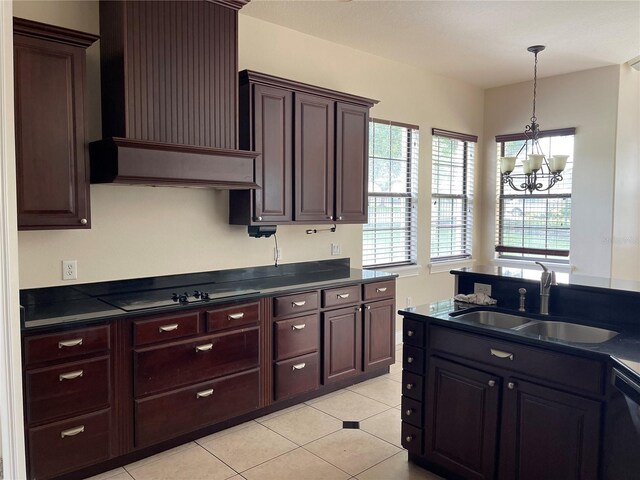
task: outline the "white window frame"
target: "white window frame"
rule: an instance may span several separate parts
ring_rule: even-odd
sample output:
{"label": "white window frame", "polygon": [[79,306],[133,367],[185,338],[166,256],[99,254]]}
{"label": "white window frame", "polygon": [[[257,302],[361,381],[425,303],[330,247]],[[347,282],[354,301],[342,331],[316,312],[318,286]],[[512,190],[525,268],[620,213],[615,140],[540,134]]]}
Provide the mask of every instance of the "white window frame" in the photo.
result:
{"label": "white window frame", "polygon": [[[473,194],[475,152],[478,140],[477,136],[434,128],[432,128],[432,185],[431,206],[439,199],[461,199],[463,203],[463,218],[459,226],[463,231],[463,239],[460,246],[463,254],[433,256],[433,244],[430,245],[430,267],[431,273],[437,273],[462,266],[470,266],[473,262],[472,252],[473,248],[473,205],[474,201]],[[463,173],[465,180],[462,194],[438,193],[434,191],[433,181],[436,170],[433,166],[437,161],[441,161],[435,148],[436,141],[443,138],[462,142],[463,152]],[[432,207],[431,230],[430,242],[434,235],[434,229],[438,228],[438,218],[434,216]],[[469,148],[472,143],[474,148]]]}
{"label": "white window frame", "polygon": [[[365,258],[367,250],[364,243],[364,236],[366,232],[377,231],[369,223],[363,226],[363,268],[371,269],[390,270],[398,273],[402,276],[410,276],[419,274],[419,267],[417,263],[417,211],[418,203],[417,172],[419,148],[419,126],[379,119],[371,118],[370,125],[377,123],[407,129],[407,164],[406,169],[407,187],[406,192],[400,193],[376,192],[369,189],[368,193],[369,211],[369,217],[371,221],[372,200],[384,198],[391,199],[403,199],[409,204],[406,211],[407,221],[407,227],[400,230],[408,237],[409,244],[407,250],[407,254],[403,260],[394,262],[377,262],[376,246],[373,247],[374,253],[373,261],[367,262]],[[368,157],[370,172],[372,167],[372,160],[376,158],[387,159],[387,157]]]}

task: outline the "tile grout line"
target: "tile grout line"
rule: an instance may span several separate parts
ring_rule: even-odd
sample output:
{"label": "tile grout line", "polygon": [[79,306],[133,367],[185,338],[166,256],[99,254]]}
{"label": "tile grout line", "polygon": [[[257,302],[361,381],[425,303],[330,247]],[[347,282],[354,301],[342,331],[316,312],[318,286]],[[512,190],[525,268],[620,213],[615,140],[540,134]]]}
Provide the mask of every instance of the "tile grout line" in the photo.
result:
{"label": "tile grout line", "polygon": [[[208,454],[212,456],[229,468],[234,472],[234,475],[226,478],[230,478],[236,475],[239,475],[240,473],[230,465],[225,462],[203,446],[197,443],[195,444],[202,449]],[[243,429],[239,430],[242,431],[242,430]]]}
{"label": "tile grout line", "polygon": [[322,461],[323,461],[349,476],[351,476],[349,478],[353,477],[353,475],[337,466],[332,463],[326,459],[323,458],[311,451],[302,446],[301,448]]}

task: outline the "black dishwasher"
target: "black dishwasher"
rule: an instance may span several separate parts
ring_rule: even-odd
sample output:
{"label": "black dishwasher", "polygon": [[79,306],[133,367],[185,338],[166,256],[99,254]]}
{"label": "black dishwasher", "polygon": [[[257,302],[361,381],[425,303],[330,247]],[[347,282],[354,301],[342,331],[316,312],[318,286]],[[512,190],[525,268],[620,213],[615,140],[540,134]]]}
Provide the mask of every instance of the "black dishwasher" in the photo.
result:
{"label": "black dishwasher", "polygon": [[626,374],[614,368],[612,374],[612,383],[614,387],[614,393],[608,407],[605,429],[603,475],[605,480],[638,480],[640,476],[640,385]]}

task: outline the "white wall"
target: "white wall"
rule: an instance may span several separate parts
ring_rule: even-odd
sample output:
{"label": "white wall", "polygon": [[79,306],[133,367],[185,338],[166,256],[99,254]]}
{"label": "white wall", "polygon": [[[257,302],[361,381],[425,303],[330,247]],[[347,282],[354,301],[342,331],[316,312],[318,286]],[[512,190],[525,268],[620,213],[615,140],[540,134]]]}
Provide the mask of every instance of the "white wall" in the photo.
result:
{"label": "white wall", "polygon": [[612,240],[612,277],[630,280],[640,281],[640,214],[638,210],[640,203],[640,73],[625,64],[620,67],[620,86],[618,104],[618,111],[616,145],[616,157],[614,215],[614,228]]}
{"label": "white wall", "polygon": [[[270,264],[273,256],[273,239],[249,239],[245,228],[227,224],[228,192],[196,189],[93,185],[91,189],[92,229],[88,231],[61,231],[19,232],[21,289],[62,284],[60,262],[64,259],[78,259],[79,283],[106,280]],[[239,61],[241,69],[247,68],[347,92],[379,99],[381,103],[372,110],[372,116],[420,125],[422,135],[420,148],[419,261],[424,267],[429,261],[430,128],[437,127],[472,134],[482,134],[483,94],[481,89],[255,19],[240,14]],[[337,234],[305,235],[305,226],[283,226],[278,228],[278,239],[285,262],[330,258],[330,242],[340,242],[343,256],[351,257],[353,267],[361,264],[361,226],[339,226]],[[36,2],[18,1],[15,6],[16,15],[78,29],[98,33],[98,7],[96,2]],[[414,305],[450,296],[454,283],[448,273],[430,275],[423,269],[418,276],[400,279],[398,286],[398,305],[403,307],[406,296],[412,296]],[[99,90],[99,49],[96,45],[88,52],[89,140],[100,138]]]}
{"label": "white wall", "polygon": [[[608,277],[611,271],[611,242],[613,223],[613,209],[619,74],[619,66],[611,66],[563,75],[538,79],[537,116],[542,130],[570,127],[576,127],[573,176],[570,262],[576,273]],[[484,136],[485,141],[484,154],[485,162],[482,185],[483,194],[482,207],[483,229],[481,235],[482,263],[491,262],[495,240],[496,170],[496,135],[522,132],[531,115],[532,82],[525,82],[491,89],[485,91]]]}

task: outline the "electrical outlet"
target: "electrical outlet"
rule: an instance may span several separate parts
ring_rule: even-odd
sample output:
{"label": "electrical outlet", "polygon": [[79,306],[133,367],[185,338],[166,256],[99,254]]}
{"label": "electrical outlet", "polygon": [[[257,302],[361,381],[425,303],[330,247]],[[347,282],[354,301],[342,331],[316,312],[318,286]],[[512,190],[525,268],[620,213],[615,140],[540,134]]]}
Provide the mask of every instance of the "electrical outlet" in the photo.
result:
{"label": "electrical outlet", "polygon": [[282,259],[282,249],[280,248],[275,248],[274,246],[274,260],[277,261],[281,261]]}
{"label": "electrical outlet", "polygon": [[406,307],[408,308],[413,306],[413,304],[412,297],[408,296],[407,298],[406,296]]}
{"label": "electrical outlet", "polygon": [[486,296],[491,296],[492,288],[490,284],[474,283],[474,293],[479,294],[477,293],[482,293],[488,295]]}
{"label": "electrical outlet", "polygon": [[341,255],[341,245],[338,243],[331,243],[331,255],[335,256],[337,255]]}
{"label": "electrical outlet", "polygon": [[62,280],[73,280],[77,279],[77,260],[62,260]]}

